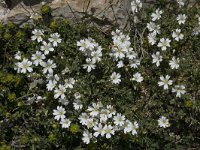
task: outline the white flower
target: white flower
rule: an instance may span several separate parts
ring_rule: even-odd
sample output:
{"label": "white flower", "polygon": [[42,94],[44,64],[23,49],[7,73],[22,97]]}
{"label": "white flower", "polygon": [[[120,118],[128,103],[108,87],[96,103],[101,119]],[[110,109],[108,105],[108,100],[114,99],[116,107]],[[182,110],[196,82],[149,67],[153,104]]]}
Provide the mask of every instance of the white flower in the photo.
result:
{"label": "white flower", "polygon": [[124,128],[124,132],[125,134],[131,131],[129,124],[131,124],[131,122],[127,119],[126,121],[125,119]]}
{"label": "white flower", "polygon": [[162,116],[161,116],[158,121],[159,128],[160,127],[161,127],[165,128],[170,126],[169,121],[166,117]]}
{"label": "white flower", "polygon": [[76,99],[80,99],[81,98],[81,94],[78,92],[74,93],[75,100]]}
{"label": "white flower", "polygon": [[26,104],[29,105],[34,104],[32,103],[36,102],[36,99],[37,95],[35,94],[32,95],[34,96],[28,97]]}
{"label": "white flower", "polygon": [[62,128],[69,128],[69,127],[71,123],[72,122],[68,119],[64,118],[62,118],[60,122],[60,123],[62,126]]}
{"label": "white flower", "polygon": [[142,82],[144,78],[141,76],[141,73],[137,73],[139,72],[136,73],[132,76],[134,77],[130,79],[133,81],[136,81],[140,83],[141,82]]}
{"label": "white flower", "polygon": [[99,123],[99,124],[94,126],[93,129],[95,131],[93,135],[96,137],[100,136],[98,135],[104,136],[105,132],[103,132],[103,127],[101,123]]}
{"label": "white flower", "polygon": [[156,52],[156,54],[153,54],[152,57],[153,58],[152,63],[155,63],[157,67],[160,66],[160,62],[164,59],[161,58],[163,58],[160,54],[160,52]]}
{"label": "white flower", "polygon": [[170,64],[171,69],[178,69],[179,67],[179,62],[180,62],[179,58],[175,59],[177,58],[173,57],[172,60],[169,61],[169,66]]}
{"label": "white flower", "polygon": [[77,110],[82,109],[83,105],[81,101],[79,99],[75,99],[73,103],[74,109]]}
{"label": "white flower", "polygon": [[82,113],[79,117],[78,119],[79,119],[81,124],[83,125],[87,125],[87,121],[89,118],[89,117],[86,113]]}
{"label": "white flower", "polygon": [[133,0],[131,3],[131,8],[133,13],[138,12],[138,9],[142,8],[142,4],[141,0]]}
{"label": "white flower", "polygon": [[49,39],[48,40],[53,43],[53,46],[56,47],[58,46],[58,43],[61,43],[62,39],[60,39],[60,35],[58,33],[55,33],[51,34]]}
{"label": "white flower", "polygon": [[32,62],[27,59],[23,59],[23,61],[19,63],[18,64],[19,69],[20,67],[20,72],[25,74],[27,71],[30,72],[34,71],[33,70],[31,66],[32,64]]}
{"label": "white flower", "polygon": [[43,44],[40,49],[42,52],[43,50],[45,55],[49,54],[49,51],[54,51],[54,48],[53,48],[51,43],[47,43],[44,41],[43,40]]}
{"label": "white flower", "polygon": [[21,62],[19,62],[15,63],[14,71],[15,69],[17,71],[17,73],[21,73],[21,67],[20,69]]}
{"label": "white flower", "polygon": [[52,91],[55,87],[57,83],[57,81],[55,80],[49,80],[48,84],[46,84],[47,89],[48,91]]}
{"label": "white flower", "polygon": [[147,27],[149,31],[155,34],[155,35],[160,34],[160,26],[155,24],[154,22],[149,22],[151,23],[147,23]]}
{"label": "white flower", "polygon": [[59,101],[60,103],[66,106],[70,103],[69,102],[66,98],[64,99],[60,98]]}
{"label": "white flower", "polygon": [[176,29],[176,31],[173,31],[172,36],[176,41],[182,40],[184,36],[185,35],[181,34],[181,29]]}
{"label": "white flower", "polygon": [[22,63],[21,62],[17,62],[16,64],[15,62],[14,70],[18,71],[17,72],[17,73],[21,73],[21,68],[18,66]]}
{"label": "white flower", "polygon": [[46,97],[38,96],[36,98],[36,103],[40,102],[41,101],[46,99]]}
{"label": "white flower", "polygon": [[110,77],[111,82],[114,84],[119,84],[121,81],[120,77],[121,79],[121,75],[119,73],[113,72],[111,76]]}
{"label": "white flower", "polygon": [[118,61],[117,67],[120,68],[122,68],[124,65],[123,61]]}
{"label": "white flower", "polygon": [[89,37],[89,38],[81,40],[77,42],[77,46],[78,46],[80,51],[84,53],[84,54],[87,58],[86,59],[86,64],[83,64],[83,68],[88,70],[87,71],[87,72],[91,72],[91,70],[96,68],[95,62],[96,63],[101,61],[102,53],[102,48],[99,44],[95,42],[95,40]]}
{"label": "white flower", "polygon": [[130,46],[131,44],[130,40],[130,36],[129,35],[121,34],[120,35],[114,38],[113,39],[113,43],[114,45],[113,46],[118,48],[122,50],[123,52],[127,52],[127,50]]}
{"label": "white flower", "polygon": [[199,26],[194,28],[193,31],[192,35],[199,35],[200,31],[200,24],[199,22]]}
{"label": "white flower", "polygon": [[70,69],[66,66],[64,70],[62,70],[62,74],[65,75],[65,74],[70,72]]}
{"label": "white flower", "polygon": [[107,138],[111,138],[111,134],[114,135],[114,131],[112,126],[111,125],[107,125],[107,123],[104,127],[102,132],[104,133],[102,134],[106,134],[106,138],[109,139]]}
{"label": "white flower", "polygon": [[112,31],[111,34],[113,37],[112,38],[113,40],[123,34],[122,33],[119,29],[116,29],[116,31]]}
{"label": "white flower", "polygon": [[37,40],[37,42],[41,42],[43,40],[42,37],[44,34],[43,35],[44,31],[42,30],[36,29],[32,31],[33,36],[31,36],[31,38],[33,41]]}
{"label": "white flower", "polygon": [[156,9],[155,13],[153,13],[151,14],[152,20],[152,21],[159,20],[160,19],[163,12],[162,10],[158,9]]}
{"label": "white flower", "polygon": [[114,106],[108,105],[106,107],[109,112],[108,117],[109,118],[110,118],[114,115],[116,114],[116,110],[112,107]]}
{"label": "white flower", "polygon": [[70,79],[65,79],[65,87],[68,88],[73,88],[73,86],[75,83],[75,82],[74,78],[68,78]]}
{"label": "white flower", "polygon": [[148,42],[152,45],[154,45],[155,44],[157,40],[156,35],[155,33],[149,33],[147,37],[148,38]]}
{"label": "white flower", "polygon": [[90,115],[93,117],[97,116],[99,113],[101,107],[103,107],[102,103],[100,102],[98,103],[92,103],[92,107],[89,106],[87,110],[90,111]]}
{"label": "white flower", "polygon": [[91,137],[92,139],[92,133],[89,133],[88,129],[87,131],[86,129],[83,133],[83,135],[82,139],[84,143],[89,144],[90,142]]}
{"label": "white flower", "polygon": [[124,49],[123,49],[120,47],[114,47],[113,50],[113,55],[117,60],[118,58],[121,59],[125,57],[125,53]]}
{"label": "white flower", "polygon": [[168,85],[172,85],[172,82],[174,81],[170,80],[169,81],[170,77],[171,76],[167,75],[166,74],[165,79],[162,75],[160,78],[161,81],[158,82],[159,87],[160,86],[164,86],[164,90],[168,89]]}
{"label": "white flower", "polygon": [[107,123],[105,122],[109,119],[107,118],[111,118],[113,116],[109,117],[110,115],[110,111],[107,109],[101,109],[100,114],[100,122],[103,123]]}
{"label": "white flower", "polygon": [[95,41],[95,40],[89,37],[90,38],[85,39],[86,49],[93,50],[95,46],[96,47],[98,45]]}
{"label": "white flower", "polygon": [[166,51],[167,47],[170,47],[170,42],[172,41],[167,38],[165,39],[166,38],[161,38],[160,41],[157,46],[160,47],[161,47],[162,51]]}
{"label": "white flower", "polygon": [[138,67],[140,64],[140,59],[134,59],[129,62],[130,64],[128,65],[132,68],[138,68]]}
{"label": "white flower", "polygon": [[116,117],[115,115],[113,119],[114,121],[115,126],[116,125],[123,126],[125,122],[125,116],[120,114],[121,113],[117,113]]}
{"label": "white flower", "polygon": [[113,31],[111,34],[114,36],[112,37],[113,41],[112,51],[109,55],[115,59],[113,60],[118,62],[117,67],[120,68],[124,66],[123,62],[122,61],[125,57],[129,59],[130,60],[137,57],[137,54],[134,50],[133,52],[133,48],[129,47],[131,46],[130,37],[131,36],[123,34],[120,30],[116,30],[116,32]]}
{"label": "white flower", "polygon": [[46,75],[47,81],[52,80],[59,81],[60,79],[60,78],[56,73],[55,75],[51,74],[48,74]]}
{"label": "white flower", "polygon": [[91,128],[93,128],[96,124],[97,122],[93,119],[95,118],[90,118],[86,120],[86,125],[88,129]]}
{"label": "white flower", "polygon": [[47,62],[43,62],[42,65],[43,68],[44,66],[43,71],[43,72],[45,75],[48,71],[50,73],[48,74],[53,74],[53,69],[56,68],[56,64],[52,62],[54,61],[49,59],[48,60]]}
{"label": "white flower", "polygon": [[175,88],[172,88],[172,91],[173,93],[176,92],[176,97],[179,97],[180,98],[182,94],[185,94],[186,93],[185,86],[183,85],[175,85]]}
{"label": "white flower", "polygon": [[177,16],[177,20],[179,25],[184,24],[185,24],[186,18],[187,18],[185,14],[180,14]]}
{"label": "white flower", "polygon": [[41,66],[43,62],[43,59],[45,59],[44,53],[43,55],[41,52],[37,51],[36,52],[34,55],[33,53],[31,58],[33,62],[33,65],[34,63],[36,67],[37,66],[40,64]]}
{"label": "white flower", "polygon": [[82,40],[81,40],[77,42],[77,46],[78,46],[80,51],[85,52],[87,46],[84,39]]}
{"label": "white flower", "polygon": [[19,50],[15,55],[15,59],[17,60],[21,60],[21,52]]}
{"label": "white flower", "polygon": [[128,124],[127,131],[132,133],[132,135],[136,135],[137,134],[137,130],[139,127],[138,123],[135,121],[136,122],[132,123],[131,122]]}
{"label": "white flower", "polygon": [[131,60],[137,57],[139,55],[134,51],[133,51],[131,47],[126,54],[126,57],[130,60]]}
{"label": "white flower", "polygon": [[96,66],[94,61],[89,58],[87,58],[86,61],[87,64],[84,64],[83,67],[85,69],[87,69],[87,72],[91,72],[92,69],[95,69]]}
{"label": "white flower", "polygon": [[57,106],[57,109],[55,110],[53,110],[53,115],[55,116],[54,119],[59,120],[60,119],[64,119],[65,117],[65,113],[66,113],[65,109],[61,106]]}
{"label": "white flower", "polygon": [[56,99],[60,97],[63,99],[65,98],[66,87],[63,85],[59,84],[59,88],[56,88],[54,91],[55,95],[54,93],[54,98]]}
{"label": "white flower", "polygon": [[185,6],[184,5],[184,4],[183,0],[177,0],[178,5],[179,3],[179,7]]}
{"label": "white flower", "polygon": [[99,50],[96,51],[92,51],[91,55],[92,57],[92,61],[95,62],[100,62],[101,60],[102,54],[103,53]]}

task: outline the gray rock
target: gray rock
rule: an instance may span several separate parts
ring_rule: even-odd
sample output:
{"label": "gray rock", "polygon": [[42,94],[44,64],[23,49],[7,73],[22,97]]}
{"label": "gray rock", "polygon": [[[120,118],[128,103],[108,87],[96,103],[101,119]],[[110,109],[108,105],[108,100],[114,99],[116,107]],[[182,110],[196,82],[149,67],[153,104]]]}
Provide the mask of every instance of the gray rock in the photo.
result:
{"label": "gray rock", "polygon": [[[52,16],[56,18],[61,17],[71,19],[76,21],[80,21],[82,19],[87,20],[91,19],[91,21],[99,26],[104,27],[108,27],[114,24],[114,25],[118,25],[119,27],[124,28],[129,26],[128,21],[131,11],[131,0],[6,0],[11,3],[10,4],[8,3],[12,9],[10,10],[6,8],[4,0],[0,0],[0,21],[5,21],[10,20],[14,22],[15,23],[20,24],[27,21],[31,14],[35,13],[35,12],[40,14],[40,10],[43,4],[46,3],[52,8]],[[143,0],[144,4],[144,6],[148,5],[155,0]]]}
{"label": "gray rock", "polygon": [[[130,1],[128,0],[115,0],[109,1],[101,0],[91,1],[79,0],[75,1],[71,0],[67,0],[66,5],[65,7],[59,7],[52,11],[54,12],[52,13],[54,17],[60,16],[73,19],[78,20],[83,17],[86,21],[86,19],[91,19],[92,17],[92,21],[98,25],[102,26],[114,24],[118,24],[119,26],[123,27],[126,25],[130,11]],[[52,2],[55,4],[63,1],[61,0],[56,0]]]}
{"label": "gray rock", "polygon": [[7,12],[8,14],[10,10],[8,9],[6,4],[4,0],[0,0],[0,21],[5,21],[7,18]]}
{"label": "gray rock", "polygon": [[18,14],[14,16],[8,18],[8,20],[13,22],[15,24],[22,24],[23,22],[27,22],[29,19],[29,17],[22,13],[20,14]]}
{"label": "gray rock", "polygon": [[5,4],[5,0],[0,0],[0,6],[7,7],[6,2]]}

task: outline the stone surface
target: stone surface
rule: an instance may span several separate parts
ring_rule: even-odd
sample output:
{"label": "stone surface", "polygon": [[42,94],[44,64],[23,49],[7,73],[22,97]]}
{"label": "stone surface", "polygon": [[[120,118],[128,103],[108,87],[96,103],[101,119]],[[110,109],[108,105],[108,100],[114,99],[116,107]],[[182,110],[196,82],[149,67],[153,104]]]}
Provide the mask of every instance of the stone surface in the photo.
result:
{"label": "stone surface", "polygon": [[53,9],[52,13],[53,17],[61,17],[73,19],[78,21],[79,19],[83,17],[86,19],[93,18],[93,20],[96,24],[104,26],[105,25],[109,25],[114,23],[118,24],[123,27],[124,25],[125,27],[128,17],[128,13],[130,13],[130,1],[128,0],[48,0],[44,1],[38,0],[7,0],[7,5],[10,9],[10,10],[4,6],[4,7],[0,5],[0,21],[6,22],[10,20],[15,22],[14,23],[20,24],[27,20],[30,16],[31,14],[36,13],[40,13],[40,9],[43,3],[49,3],[48,5]]}
{"label": "stone surface", "polygon": [[8,14],[10,10],[8,9],[6,4],[4,0],[0,0],[0,21],[3,21],[4,17]]}
{"label": "stone surface", "polygon": [[[125,25],[126,22],[128,17],[128,13],[126,12],[130,12],[130,8],[127,7],[130,6],[129,1],[130,0],[92,0],[94,1],[86,0],[80,0],[76,1],[72,0],[67,0],[64,2],[63,0],[63,5],[60,7],[55,8],[55,9],[52,14],[54,15],[52,16],[61,16],[67,18],[78,19],[78,20],[83,17],[86,19],[91,17],[92,15],[94,20],[92,20],[98,24],[107,25],[107,24],[116,23],[120,24],[121,26]],[[55,3],[55,2],[56,1],[52,2]]]}
{"label": "stone surface", "polygon": [[[0,0],[0,21],[7,22],[10,20],[15,22],[13,23],[21,24],[25,22],[27,22],[32,14],[36,13],[40,14],[40,10],[43,4],[48,3],[48,5],[53,9],[52,13],[53,17],[57,18],[58,17],[69,18],[78,21],[82,18],[83,19],[87,20],[92,19],[92,22],[96,23],[97,25],[106,27],[112,24],[117,24],[122,28],[123,28],[128,25],[127,22],[129,15],[131,11],[131,7],[130,6],[131,0]],[[155,0],[144,0],[145,3],[150,3]]]}

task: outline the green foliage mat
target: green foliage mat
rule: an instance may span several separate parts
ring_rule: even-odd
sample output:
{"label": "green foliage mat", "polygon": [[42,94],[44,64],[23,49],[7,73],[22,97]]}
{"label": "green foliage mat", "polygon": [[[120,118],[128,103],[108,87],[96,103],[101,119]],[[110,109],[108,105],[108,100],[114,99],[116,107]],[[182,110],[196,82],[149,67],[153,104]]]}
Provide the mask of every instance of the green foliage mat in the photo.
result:
{"label": "green foliage mat", "polygon": [[[46,5],[42,7],[42,18],[38,18],[34,21],[34,25],[25,24],[22,28],[10,22],[6,24],[0,24],[0,133],[0,150],[19,149],[75,149],[79,150],[90,149],[131,149],[153,149],[176,149],[199,148],[200,138],[200,48],[200,34],[194,35],[194,30],[198,24],[198,20],[196,16],[200,14],[198,7],[188,8],[186,6],[181,9],[176,5],[171,6],[168,2],[164,6],[164,2],[159,1],[154,5],[141,11],[146,15],[140,15],[138,24],[133,22],[133,17],[130,16],[131,24],[130,29],[123,31],[130,36],[131,45],[138,54],[141,61],[141,65],[137,70],[126,66],[120,69],[116,67],[116,63],[109,55],[112,51],[113,41],[111,33],[112,30],[116,30],[117,26],[113,26],[111,31],[102,31],[99,27],[84,22],[78,23],[70,22],[64,19],[59,19],[53,20],[51,17],[51,10]],[[48,55],[48,58],[53,58],[57,65],[57,70],[61,72],[66,66],[69,70],[69,77],[74,77],[78,83],[73,90],[84,95],[82,100],[84,110],[94,102],[100,101],[105,105],[112,105],[116,108],[117,112],[124,114],[129,120],[133,121],[137,120],[139,125],[136,135],[117,133],[110,139],[103,137],[86,145],[82,140],[82,136],[84,129],[77,119],[82,111],[73,111],[73,100],[71,91],[67,93],[69,102],[69,106],[66,107],[67,114],[72,121],[69,128],[61,128],[61,125],[54,118],[53,112],[59,104],[55,97],[53,92],[47,91],[45,85],[39,85],[34,89],[30,89],[30,78],[24,74],[17,73],[15,63],[17,62],[15,58],[16,53],[20,51],[24,58],[28,58],[40,48],[38,43],[31,40],[32,32],[35,29],[43,29],[45,33],[44,37],[47,39],[51,33],[59,33],[62,40],[54,52]],[[164,11],[161,19],[157,22],[160,26],[162,32],[158,36],[159,39],[168,37],[172,40],[171,33],[179,27],[184,35],[184,39],[179,42],[175,40],[171,41],[169,50],[167,50],[159,67],[152,63],[152,56],[159,48],[155,45],[150,44],[147,37],[149,32],[146,25],[151,21],[151,14],[158,7]],[[90,37],[93,39],[102,47],[103,57],[94,70],[87,72],[82,66],[85,62],[85,56],[78,49],[77,42]],[[169,90],[165,90],[157,84],[161,77],[169,74],[172,78],[175,84],[185,84],[187,93],[180,97],[176,97],[176,94]],[[176,70],[170,68],[168,62],[173,56],[180,57],[180,67]],[[41,93],[47,98],[42,101],[27,103],[29,97],[35,93]],[[120,84],[111,84],[110,77],[113,72],[118,72],[122,77]],[[167,116],[170,125],[166,128],[162,128],[158,126],[158,120],[162,116]],[[145,80],[140,83],[128,80],[139,70]],[[187,14],[186,24],[180,26],[177,22],[176,18],[178,14]],[[37,74],[36,74],[30,77],[37,80]],[[34,69],[37,71],[41,69],[40,67]]]}

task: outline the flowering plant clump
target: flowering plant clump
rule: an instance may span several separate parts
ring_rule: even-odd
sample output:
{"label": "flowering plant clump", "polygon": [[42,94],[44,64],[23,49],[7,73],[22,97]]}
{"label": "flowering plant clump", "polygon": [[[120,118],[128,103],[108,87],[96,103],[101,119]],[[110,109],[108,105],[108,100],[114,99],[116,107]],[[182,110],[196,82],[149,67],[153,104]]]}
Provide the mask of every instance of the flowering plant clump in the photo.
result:
{"label": "flowering plant clump", "polygon": [[[186,149],[199,147],[199,125],[200,105],[199,100],[200,52],[199,48],[200,22],[199,2],[191,4],[183,0],[171,1],[156,1],[155,5],[145,4],[139,0],[133,0],[131,4],[130,23],[130,30],[114,28],[103,32],[97,27],[82,23],[73,23],[63,19],[50,20],[50,25],[41,24],[42,17],[31,17],[34,21],[34,25],[25,25],[19,28],[10,22],[6,25],[0,24],[0,44],[2,48],[0,71],[0,141],[0,149],[129,149]],[[48,13],[44,13],[46,17],[51,13],[48,6]]]}
{"label": "flowering plant clump", "polygon": [[[87,110],[88,113],[82,113],[79,118],[80,122],[83,126],[86,126],[86,128],[83,135],[83,141],[87,144],[89,143],[91,139],[95,140],[95,138],[100,137],[104,137],[104,135],[107,139],[111,138],[111,135],[115,135],[115,132],[118,132],[122,130],[125,133],[131,132],[133,136],[137,134],[138,124],[135,120],[134,124],[129,121],[129,120],[124,117],[126,116],[119,114],[121,113],[116,113],[115,109],[110,105],[108,105],[104,108],[101,102],[97,102],[99,103],[92,103],[92,106],[89,106]],[[88,130],[92,130],[91,132]]]}
{"label": "flowering plant clump", "polygon": [[96,65],[96,63],[101,61],[102,53],[102,49],[100,45],[99,47],[99,44],[95,42],[95,40],[91,38],[87,38],[89,39],[84,39],[77,42],[77,46],[81,48],[78,49],[87,57],[86,60],[86,64],[83,64],[83,68],[88,70],[87,71],[87,72],[91,72],[92,69],[95,69]]}
{"label": "flowering plant clump", "polygon": [[[60,73],[56,70],[58,66],[48,55],[55,51],[59,43],[61,43],[60,35],[57,33],[52,33],[48,39],[49,43],[43,40],[44,34],[35,35],[39,33],[44,33],[44,31],[37,29],[37,33],[33,30],[31,38],[34,42],[36,40],[40,44],[41,41],[42,43],[40,50],[33,54],[30,60],[25,58],[21,61],[21,53],[18,51],[15,55],[16,60],[20,62],[16,62],[16,69],[18,73],[27,74],[27,78],[33,78],[36,74],[39,78],[35,80],[34,78],[32,85],[30,83],[30,89],[33,89],[37,87],[37,84],[43,84],[43,82],[39,83],[38,80],[42,81],[46,80],[45,84],[47,92],[53,92],[54,96],[54,99],[59,101],[58,102],[62,105],[66,106],[70,103],[67,99],[68,94],[71,94],[76,82],[74,78],[70,77],[65,78],[65,76],[68,76],[65,67]],[[92,138],[94,137],[98,138],[99,133],[103,138],[104,134],[107,139],[117,132],[124,129],[124,133],[132,132],[133,135],[137,134],[138,123],[136,122],[132,123],[122,115],[114,110],[113,106],[107,105],[105,109],[100,101],[99,103],[92,103],[92,107],[88,107],[87,112],[88,110],[89,114],[85,113],[81,113],[78,118],[83,127],[85,126],[88,128],[83,133],[83,137],[82,139],[84,143],[89,144],[91,139],[96,140]],[[102,47],[91,38],[89,38],[76,42],[79,49],[86,57],[87,64],[83,64],[83,69],[87,69],[88,74],[93,69],[95,69],[96,63],[101,61],[102,53]],[[126,46],[124,43],[118,44],[117,51],[114,51],[111,55],[115,55],[115,60],[119,57],[123,58],[120,51],[125,46],[124,55],[130,59],[136,58],[137,54],[129,47],[131,43],[129,40],[122,39],[125,37],[130,38],[127,36],[122,34],[118,29],[116,32],[120,33],[121,36],[116,35],[113,37],[115,45],[118,43],[116,40],[122,41],[126,43]],[[66,118],[66,109],[62,106],[57,106],[57,109],[53,110],[54,119],[60,122],[62,128],[70,128],[71,120]],[[74,99],[73,106],[75,111],[82,110],[83,106],[81,99],[81,94],[77,91],[74,95]],[[110,78],[112,83],[119,83],[120,79],[118,79],[117,75],[114,71]],[[28,98],[28,104],[37,96],[36,100],[41,99],[45,99],[45,96],[41,97],[34,93],[33,96]],[[141,82],[143,79],[139,73],[136,73],[132,79],[138,81],[136,82]],[[88,130],[91,128],[93,128],[93,133]],[[34,69],[39,66],[41,68]],[[116,34],[114,31],[112,34]]]}

